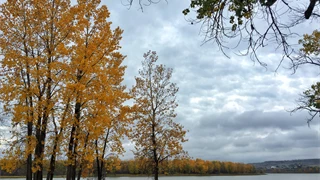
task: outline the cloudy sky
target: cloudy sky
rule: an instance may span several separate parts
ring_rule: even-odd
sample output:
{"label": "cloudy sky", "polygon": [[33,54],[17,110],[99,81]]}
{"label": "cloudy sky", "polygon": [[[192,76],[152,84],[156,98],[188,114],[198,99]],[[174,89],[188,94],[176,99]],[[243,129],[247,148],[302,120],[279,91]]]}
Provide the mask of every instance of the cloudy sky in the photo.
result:
{"label": "cloudy sky", "polygon": [[[274,72],[280,60],[280,54],[273,50],[275,46],[271,45],[259,52],[260,59],[268,64],[267,69],[251,61],[249,57],[238,56],[230,50],[228,59],[212,41],[203,45],[203,36],[199,35],[200,27],[187,22],[181,12],[184,8],[188,7],[188,1],[174,0],[169,1],[162,1],[158,4],[145,7],[142,13],[136,2],[130,9],[119,1],[105,1],[111,13],[111,17],[114,27],[119,26],[124,30],[122,42],[122,53],[127,56],[125,64],[129,65],[126,72],[125,83],[130,87],[132,86],[141,64],[143,54],[149,50],[157,51],[159,58],[158,62],[174,69],[172,81],[178,84],[179,90],[177,96],[179,104],[177,110],[178,116],[176,120],[188,130],[187,137],[189,141],[183,145],[191,157],[212,160],[234,161],[241,162],[257,162],[269,160],[282,160],[308,158],[320,158],[320,133],[319,116],[314,120],[309,128],[306,122],[308,115],[305,111],[291,114],[287,112],[294,108],[299,95],[313,83],[319,80],[319,69],[310,66],[301,68],[294,74],[286,68],[288,64],[284,63],[278,71]],[[124,155],[125,159],[132,157],[132,144],[128,142],[124,144],[128,152]],[[313,25],[308,22],[301,26],[299,31],[308,32],[303,30]]]}
{"label": "cloudy sky", "polygon": [[[149,50],[157,51],[159,58],[158,62],[174,69],[172,80],[180,88],[177,97],[179,106],[176,110],[178,116],[176,120],[188,130],[187,137],[189,141],[185,143],[184,147],[191,157],[209,160],[214,160],[244,162],[259,162],[269,160],[283,160],[309,158],[320,158],[320,122],[318,117],[308,126],[306,122],[308,115],[305,111],[292,114],[287,112],[294,108],[299,95],[313,83],[319,81],[319,69],[311,66],[301,68],[294,74],[285,67],[289,65],[284,62],[281,68],[276,72],[274,71],[279,63],[281,55],[274,50],[275,46],[271,44],[259,52],[259,58],[268,64],[267,69],[252,61],[248,57],[238,56],[232,51],[227,52],[230,58],[225,57],[214,42],[203,43],[203,36],[199,35],[200,28],[199,24],[192,25],[185,20],[182,10],[188,6],[189,1],[174,0],[162,1],[155,5],[145,7],[143,13],[139,8],[137,2],[129,9],[121,1],[109,0],[103,2],[108,5],[111,15],[110,19],[113,23],[113,27],[120,26],[124,31],[121,43],[122,47],[121,52],[127,56],[125,63],[127,67],[125,79],[125,83],[128,87],[132,86],[141,64],[143,54]],[[127,140],[124,145],[127,151],[124,155],[124,159],[133,158],[131,151],[133,145]],[[298,31],[306,34],[305,30],[315,25],[310,21],[299,27]],[[241,45],[238,50],[243,50]]]}

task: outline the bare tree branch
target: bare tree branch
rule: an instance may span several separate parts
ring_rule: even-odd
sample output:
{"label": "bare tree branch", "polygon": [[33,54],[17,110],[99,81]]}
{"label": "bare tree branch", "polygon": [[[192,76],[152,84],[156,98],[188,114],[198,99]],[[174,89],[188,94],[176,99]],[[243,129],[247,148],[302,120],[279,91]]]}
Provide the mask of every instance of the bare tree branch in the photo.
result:
{"label": "bare tree branch", "polygon": [[[156,4],[162,1],[163,0],[121,0],[121,2],[124,6],[128,6],[130,10],[131,6],[132,8],[133,3],[137,1],[139,6],[141,10],[142,11],[143,11],[143,7],[145,6],[149,6],[153,4]],[[168,2],[169,1],[165,0],[164,1],[168,3]]]}

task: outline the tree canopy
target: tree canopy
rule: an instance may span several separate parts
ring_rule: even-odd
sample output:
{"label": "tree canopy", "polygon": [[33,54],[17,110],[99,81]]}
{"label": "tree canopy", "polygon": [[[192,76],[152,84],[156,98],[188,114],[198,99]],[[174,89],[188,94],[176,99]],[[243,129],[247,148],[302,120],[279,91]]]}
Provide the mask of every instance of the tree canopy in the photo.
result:
{"label": "tree canopy", "polygon": [[[296,66],[303,65],[310,65],[318,67],[320,70],[320,60],[319,56],[320,52],[320,32],[316,29],[312,34],[308,35],[304,35],[303,40],[302,38],[299,42],[302,46],[302,47],[299,52],[299,55],[295,57],[296,65]],[[308,125],[315,117],[319,116],[320,118],[320,83],[319,81],[311,85],[311,87],[303,92],[300,97],[297,101],[298,105],[292,112],[295,112],[299,110],[306,110],[309,114],[310,115],[308,119],[307,118]]]}
{"label": "tree canopy", "polygon": [[1,58],[0,99],[3,104],[3,111],[11,125],[10,131],[12,136],[8,141],[5,157],[1,164],[2,168],[9,171],[20,165],[25,160],[27,165],[26,180],[43,180],[44,161],[50,160],[47,176],[48,180],[53,179],[57,157],[62,156],[67,157],[67,180],[79,179],[84,174],[83,170],[85,165],[91,165],[95,161],[105,169],[105,157],[111,152],[117,155],[123,152],[121,139],[126,132],[126,125],[130,123],[126,115],[128,108],[123,103],[130,98],[129,94],[125,91],[126,87],[122,83],[126,66],[121,65],[125,57],[119,52],[122,30],[119,28],[111,29],[111,23],[108,19],[109,11],[105,5],[101,5],[99,0],[79,0],[73,4],[68,0],[57,0],[33,1],[18,0],[14,1],[7,1],[0,6],[0,46]]}
{"label": "tree canopy", "polygon": [[137,158],[143,158],[147,160],[145,163],[153,168],[153,173],[156,180],[158,180],[159,165],[169,158],[176,157],[179,155],[184,154],[182,143],[186,141],[185,136],[186,132],[180,124],[175,121],[176,114],[175,109],[178,105],[176,102],[176,93],[178,92],[178,88],[175,83],[170,82],[172,75],[172,69],[168,68],[163,65],[156,65],[158,57],[155,52],[149,51],[144,54],[144,59],[142,63],[142,68],[139,72],[139,76],[135,78],[136,82],[135,86],[132,88],[131,93],[135,102],[134,102],[137,110],[135,114],[136,124],[131,137],[135,144],[135,151],[134,153]]}
{"label": "tree canopy", "polygon": [[[304,1],[278,0],[250,0],[246,1],[238,0],[190,0],[190,5],[181,11],[185,16],[186,20],[192,24],[201,23],[201,33],[204,37],[204,42],[213,41],[218,45],[221,51],[227,55],[224,50],[236,48],[239,44],[247,50],[237,53],[240,55],[249,55],[251,59],[258,62],[263,66],[268,65],[259,58],[258,50],[266,46],[270,45],[276,49],[282,50],[282,58],[275,60],[280,65],[284,59],[290,59],[293,68],[299,67],[294,57],[298,54],[297,43],[297,36],[302,35],[295,32],[293,28],[302,23],[307,19],[318,19],[320,15],[316,8],[319,4],[316,0]],[[161,0],[154,1],[152,0],[127,0],[129,6],[136,2],[142,7],[161,2]],[[170,2],[169,0],[165,2]]]}
{"label": "tree canopy", "polygon": [[318,83],[313,84],[310,88],[303,92],[303,93],[299,99],[298,100],[298,107],[293,110],[293,112],[300,110],[307,110],[310,116],[307,121],[308,123],[309,124],[314,118],[318,116],[320,117],[320,82],[316,82]]}
{"label": "tree canopy", "polygon": [[289,57],[294,65],[294,59],[291,58],[295,50],[292,46],[292,42],[289,40],[297,35],[292,30],[292,28],[312,16],[316,18],[320,15],[316,12],[312,11],[316,5],[316,0],[312,0],[309,2],[304,1],[304,7],[309,6],[306,9],[302,8],[300,4],[296,2],[284,0],[256,0],[242,1],[238,0],[234,1],[222,0],[192,0],[189,7],[182,12],[187,16],[191,10],[196,11],[197,15],[195,19],[190,21],[201,22],[203,23],[202,29],[204,30],[207,40],[215,40],[221,48],[225,47],[223,42],[225,38],[232,39],[237,38],[241,41],[247,41],[247,53],[251,52],[252,57],[257,60],[263,65],[265,65],[263,62],[259,61],[256,51],[260,48],[265,46],[269,43],[275,42],[283,51],[284,57]]}

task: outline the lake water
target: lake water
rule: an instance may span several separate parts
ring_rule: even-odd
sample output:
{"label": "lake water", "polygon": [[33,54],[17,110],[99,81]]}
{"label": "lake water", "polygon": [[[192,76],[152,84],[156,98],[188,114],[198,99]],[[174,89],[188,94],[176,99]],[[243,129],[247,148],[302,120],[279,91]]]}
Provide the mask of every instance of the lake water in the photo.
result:
{"label": "lake water", "polygon": [[[268,175],[250,176],[183,176],[163,177],[159,177],[159,180],[320,180],[320,174],[266,174]],[[108,180],[152,180],[152,177],[109,177],[105,179]],[[1,180],[22,180],[25,178],[1,178]],[[65,180],[65,178],[56,178],[53,180]],[[84,179],[82,180],[86,180],[88,179]]]}
{"label": "lake water", "polygon": [[[179,176],[169,177],[159,177],[159,180],[320,180],[320,174],[266,174],[268,175],[250,176],[183,176],[177,177]],[[152,180],[152,177],[114,177],[105,179],[108,180]]]}

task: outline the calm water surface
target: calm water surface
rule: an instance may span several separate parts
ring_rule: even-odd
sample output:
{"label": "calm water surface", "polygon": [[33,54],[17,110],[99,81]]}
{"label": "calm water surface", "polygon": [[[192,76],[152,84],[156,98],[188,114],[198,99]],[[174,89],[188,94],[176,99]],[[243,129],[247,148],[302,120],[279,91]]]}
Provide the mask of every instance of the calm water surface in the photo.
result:
{"label": "calm water surface", "polygon": [[[184,176],[164,177],[160,177],[159,180],[320,180],[320,174],[266,174],[268,175],[250,176]],[[152,177],[109,177],[105,179],[108,180],[152,180]],[[21,178],[14,179],[12,178],[9,179],[5,178],[1,178],[1,180],[24,180]],[[65,180],[65,178],[56,178],[53,180]],[[88,179],[84,179],[82,180],[86,180]]]}
{"label": "calm water surface", "polygon": [[[159,180],[320,180],[320,174],[266,174],[268,175],[250,176],[184,176],[176,177],[178,176],[172,177],[159,177]],[[105,180],[152,180],[152,178],[142,177],[112,177]],[[63,179],[58,179],[61,180]]]}

